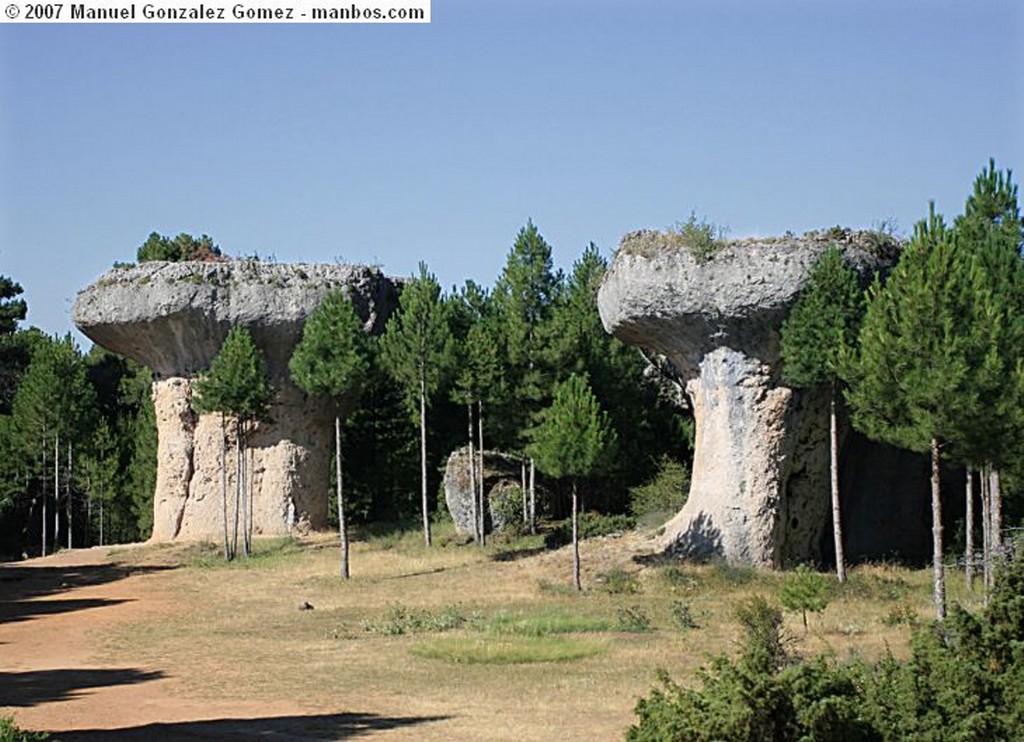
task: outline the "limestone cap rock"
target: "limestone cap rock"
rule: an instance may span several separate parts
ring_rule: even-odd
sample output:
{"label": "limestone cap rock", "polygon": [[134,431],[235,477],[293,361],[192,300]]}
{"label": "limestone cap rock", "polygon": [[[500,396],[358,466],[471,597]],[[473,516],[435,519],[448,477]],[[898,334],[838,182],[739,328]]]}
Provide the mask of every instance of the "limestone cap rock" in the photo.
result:
{"label": "limestone cap rock", "polygon": [[154,261],[112,269],[78,293],[71,317],[76,325],[87,337],[100,345],[148,366],[158,377],[189,377],[208,369],[232,325],[246,326],[267,356],[268,370],[276,377],[287,376],[287,362],[300,337],[304,320],[330,291],[341,288],[350,296],[369,333],[380,333],[388,313],[397,303],[396,283],[376,269],[364,266],[317,264],[274,264],[247,259],[218,262],[174,262]]}

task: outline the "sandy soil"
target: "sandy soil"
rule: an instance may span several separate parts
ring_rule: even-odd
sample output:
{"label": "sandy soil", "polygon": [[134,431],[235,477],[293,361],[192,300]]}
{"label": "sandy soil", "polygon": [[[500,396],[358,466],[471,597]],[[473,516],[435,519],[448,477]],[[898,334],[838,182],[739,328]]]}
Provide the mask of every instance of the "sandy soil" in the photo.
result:
{"label": "sandy soil", "polygon": [[291,702],[255,702],[238,699],[194,700],[173,691],[177,682],[173,667],[113,666],[98,660],[103,631],[113,625],[141,620],[180,609],[161,582],[161,574],[169,565],[160,563],[125,566],[112,563],[107,548],[68,550],[51,557],[0,565],[0,715],[13,715],[21,728],[49,731],[62,742],[85,742],[141,740],[236,740],[258,738],[276,740],[330,740],[351,738],[402,726],[404,720],[307,708]]}

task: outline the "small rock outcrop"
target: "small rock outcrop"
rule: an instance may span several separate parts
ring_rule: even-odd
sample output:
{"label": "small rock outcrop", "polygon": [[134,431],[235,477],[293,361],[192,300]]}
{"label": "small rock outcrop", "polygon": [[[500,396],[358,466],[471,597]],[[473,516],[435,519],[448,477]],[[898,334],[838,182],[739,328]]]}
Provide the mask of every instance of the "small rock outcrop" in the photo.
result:
{"label": "small rock outcrop", "polygon": [[[849,264],[864,276],[893,264],[898,247],[873,233],[838,230],[786,237],[730,241],[700,261],[670,235],[647,230],[626,235],[597,295],[604,328],[622,340],[663,356],[687,395],[695,417],[696,437],[690,496],[682,511],[666,526],[662,545],[667,551],[698,558],[722,556],[732,561],[765,566],[828,558],[831,545],[828,474],[827,397],[824,390],[800,391],[785,386],[780,379],[780,328],[819,255],[833,242],[841,247]],[[848,553],[861,555],[884,541],[883,552],[913,552],[921,547],[906,522],[866,535],[848,527]],[[886,487],[905,480],[906,464],[884,465],[860,483],[844,481],[851,514],[862,520],[868,514],[857,502],[865,486]],[[845,427],[844,444],[847,458],[852,447],[879,462],[902,460],[898,451],[868,442]],[[903,513],[914,522],[925,521],[923,491],[919,506],[906,506]]]}
{"label": "small rock outcrop", "polygon": [[[452,451],[447,461],[444,478],[445,502],[458,532],[464,535],[474,535],[473,514],[473,495],[471,491],[468,458],[468,445]],[[492,498],[512,487],[521,488],[521,460],[517,457],[494,451],[484,451],[484,489],[488,505],[485,515],[485,527],[488,532],[503,529],[502,515],[493,508]]]}
{"label": "small rock outcrop", "polygon": [[[154,500],[153,541],[222,537],[221,458],[221,416],[196,414],[191,403],[194,379],[208,368],[232,325],[246,326],[266,356],[268,370],[279,392],[271,411],[271,422],[259,424],[249,438],[253,530],[259,534],[285,534],[293,528],[318,528],[326,526],[332,410],[307,397],[288,380],[287,364],[307,317],[329,291],[342,288],[352,299],[368,333],[379,332],[397,301],[396,285],[374,268],[339,265],[269,264],[245,260],[221,262],[151,262],[111,270],[79,293],[71,316],[80,330],[97,344],[148,366],[154,373],[153,395],[158,433],[157,479]],[[234,442],[229,424],[226,466],[229,496],[234,496]]]}

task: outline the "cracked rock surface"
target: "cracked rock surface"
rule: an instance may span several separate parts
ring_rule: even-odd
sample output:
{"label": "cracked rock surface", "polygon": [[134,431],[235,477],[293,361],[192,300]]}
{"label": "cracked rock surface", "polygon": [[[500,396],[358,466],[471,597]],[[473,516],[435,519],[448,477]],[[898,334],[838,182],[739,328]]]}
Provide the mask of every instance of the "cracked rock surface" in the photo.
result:
{"label": "cracked rock surface", "polygon": [[[832,243],[839,245],[849,263],[864,277],[893,264],[897,254],[895,245],[880,243],[876,233],[833,230],[773,238],[734,240],[699,260],[671,235],[649,230],[626,234],[598,293],[599,310],[606,330],[623,340],[667,359],[694,412],[696,435],[690,495],[681,512],[666,525],[661,544],[666,551],[698,559],[722,557],[734,562],[768,567],[830,558],[832,550],[829,481],[827,390],[794,390],[781,382],[780,329],[819,255]],[[865,440],[844,424],[842,460],[847,552],[853,557],[895,553],[913,555],[929,548],[926,524],[927,479],[916,480],[917,457]],[[902,522],[888,522],[877,505],[879,492],[886,492]],[[868,468],[851,460],[855,452],[858,461],[866,457],[876,464]]]}
{"label": "cracked rock surface", "polygon": [[252,492],[252,524],[256,534],[281,535],[294,529],[326,527],[333,409],[318,400],[309,399],[288,380],[287,364],[307,317],[329,291],[342,288],[352,299],[368,333],[379,333],[397,302],[396,284],[376,270],[361,266],[258,263],[252,260],[218,262],[150,262],[111,270],[79,293],[71,317],[82,332],[99,345],[144,364],[154,372],[153,395],[157,424],[158,444],[153,541],[223,539],[222,463],[226,471],[230,513],[234,509],[235,459],[233,425],[227,424],[226,459],[222,461],[221,415],[198,415],[191,406],[193,381],[208,368],[232,325],[246,326],[266,356],[268,370],[278,391],[269,422],[259,423],[249,437],[249,473]]}

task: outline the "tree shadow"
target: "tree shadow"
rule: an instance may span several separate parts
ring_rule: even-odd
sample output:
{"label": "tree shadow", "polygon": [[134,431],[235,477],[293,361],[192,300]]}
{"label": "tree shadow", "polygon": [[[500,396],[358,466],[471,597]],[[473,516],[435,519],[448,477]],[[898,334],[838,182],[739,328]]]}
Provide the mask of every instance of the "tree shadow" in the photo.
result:
{"label": "tree shadow", "polygon": [[149,742],[153,740],[217,740],[231,742],[256,739],[283,742],[329,742],[348,739],[380,732],[445,720],[449,716],[420,716],[396,717],[356,713],[340,713],[303,716],[271,717],[251,719],[222,719],[168,723],[156,723],[120,729],[80,730],[56,733],[61,742]]}
{"label": "tree shadow", "polygon": [[127,578],[134,575],[177,569],[173,566],[136,566],[121,564],[109,564],[78,566],[27,566],[14,563],[2,563],[0,567],[0,601],[5,602],[21,601],[46,596],[76,588],[106,584]]}
{"label": "tree shadow", "polygon": [[490,559],[495,562],[512,562],[533,557],[546,552],[550,550],[545,546],[541,546],[524,549],[501,551],[495,552]]}
{"label": "tree shadow", "polygon": [[711,518],[708,514],[701,512],[692,519],[686,529],[675,538],[666,550],[667,554],[677,559],[683,559],[695,562],[707,562],[724,557],[721,530],[713,524]]}
{"label": "tree shadow", "polygon": [[42,616],[120,604],[134,601],[127,599],[61,599],[59,600],[41,600],[19,601],[0,603],[0,623],[10,623],[28,620]]}
{"label": "tree shadow", "polygon": [[61,669],[18,672],[0,672],[0,704],[7,706],[29,707],[40,704],[69,700],[81,695],[88,689],[118,685],[128,685],[161,679],[165,675],[158,671],[149,672],[131,668],[119,669]]}

